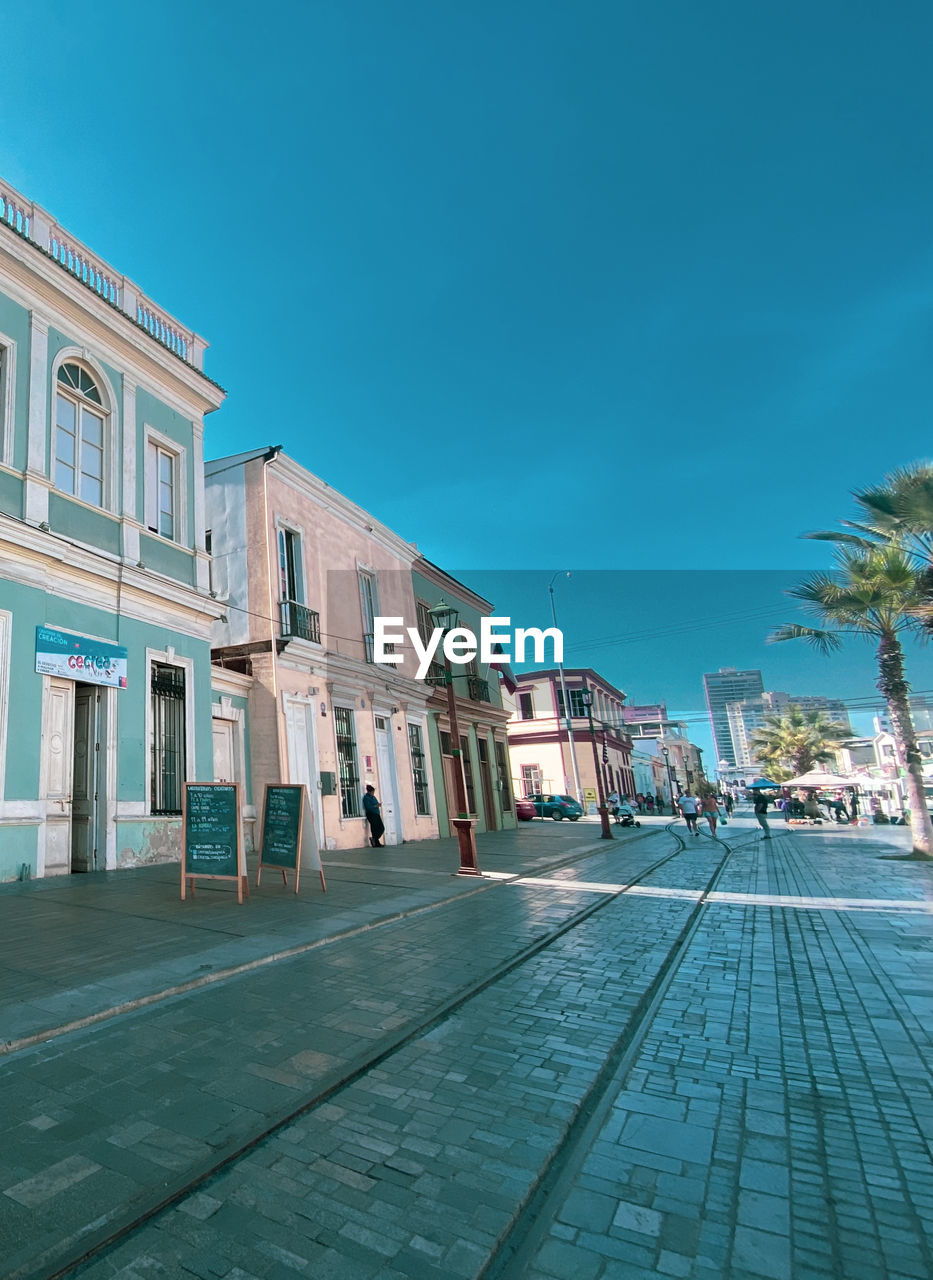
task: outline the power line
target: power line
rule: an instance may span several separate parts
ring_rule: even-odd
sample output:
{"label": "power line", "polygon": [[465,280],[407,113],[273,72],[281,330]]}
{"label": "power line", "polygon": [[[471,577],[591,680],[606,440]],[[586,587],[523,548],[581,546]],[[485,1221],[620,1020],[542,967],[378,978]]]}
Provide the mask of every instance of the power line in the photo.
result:
{"label": "power line", "polygon": [[601,640],[583,641],[574,641],[565,647],[568,652],[584,649],[588,651],[614,647],[625,644],[640,643],[680,635],[691,634],[699,630],[716,629],[727,626],[734,626],[740,623],[777,619],[786,615],[786,610],[779,611],[775,606],[767,609],[751,611],[741,614],[727,614],[701,620],[678,623],[672,626],[661,626],[640,631],[623,633],[615,637],[608,637]]}

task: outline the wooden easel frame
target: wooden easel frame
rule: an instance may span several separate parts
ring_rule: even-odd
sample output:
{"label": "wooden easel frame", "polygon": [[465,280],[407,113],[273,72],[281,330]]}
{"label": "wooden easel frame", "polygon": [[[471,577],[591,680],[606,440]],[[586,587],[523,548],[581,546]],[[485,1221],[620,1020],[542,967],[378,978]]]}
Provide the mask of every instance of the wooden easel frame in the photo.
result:
{"label": "wooden easel frame", "polygon": [[[181,891],[181,899],[185,900],[188,892],[195,897],[195,879],[207,879],[237,882],[237,903],[242,905],[245,896],[248,900],[249,892],[242,838],[240,799],[240,783],[228,783],[185,782],[183,793],[182,828]],[[192,786],[201,789],[212,787],[234,788],[237,874],[233,875],[219,875],[187,871],[187,839],[188,789]]]}
{"label": "wooden easel frame", "polygon": [[[261,883],[261,877],[264,866],[271,869],[275,868],[281,871],[284,885],[288,887],[288,871],[293,869],[270,861],[264,862],[262,854],[265,838],[266,814],[270,789],[299,791],[301,795],[295,853],[295,895],[299,890],[300,872],[303,855],[306,829],[306,818],[309,825],[313,831],[313,819],[307,787],[303,784],[266,784],[263,800],[263,807],[258,849],[259,855],[259,862],[257,870],[257,889]],[[326,893],[326,883],[319,851],[313,857],[319,875],[322,891]]]}
{"label": "wooden easel frame", "polygon": [[270,789],[297,791],[301,793],[295,849],[295,864],[294,868],[295,878],[294,891],[296,895],[299,891],[302,840],[306,801],[306,787],[302,784],[266,784],[264,793],[259,845],[259,861],[257,871],[257,889],[260,885],[263,867],[275,868],[281,871],[284,885],[288,886],[288,871],[292,869],[273,862],[263,862],[263,852],[266,830],[266,818]]}

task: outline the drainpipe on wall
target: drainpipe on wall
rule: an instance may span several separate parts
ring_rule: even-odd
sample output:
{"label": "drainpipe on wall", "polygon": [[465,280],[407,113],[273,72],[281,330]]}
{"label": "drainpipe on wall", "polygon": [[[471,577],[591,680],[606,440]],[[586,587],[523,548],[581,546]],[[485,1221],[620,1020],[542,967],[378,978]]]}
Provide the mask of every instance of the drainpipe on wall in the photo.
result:
{"label": "drainpipe on wall", "polygon": [[285,729],[284,722],[284,708],[280,709],[278,705],[276,623],[277,614],[274,589],[275,575],[270,553],[269,534],[269,516],[267,486],[267,465],[274,461],[282,449],[281,445],[270,447],[262,458],[263,512],[263,525],[266,565],[268,580],[270,642],[272,681],[272,688],[275,710],[276,737],[278,769],[278,782],[285,781],[285,771],[282,764],[287,758],[287,753],[283,750]]}

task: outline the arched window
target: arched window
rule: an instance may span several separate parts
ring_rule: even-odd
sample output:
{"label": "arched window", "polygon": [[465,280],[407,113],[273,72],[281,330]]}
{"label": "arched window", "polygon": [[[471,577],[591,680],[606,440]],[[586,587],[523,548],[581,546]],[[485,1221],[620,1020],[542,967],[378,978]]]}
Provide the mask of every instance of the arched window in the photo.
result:
{"label": "arched window", "polygon": [[65,362],[58,369],[55,403],[54,458],[54,484],[57,489],[98,507],[104,507],[105,441],[105,424],[106,414],[100,391],[92,375],[82,366],[73,362]]}

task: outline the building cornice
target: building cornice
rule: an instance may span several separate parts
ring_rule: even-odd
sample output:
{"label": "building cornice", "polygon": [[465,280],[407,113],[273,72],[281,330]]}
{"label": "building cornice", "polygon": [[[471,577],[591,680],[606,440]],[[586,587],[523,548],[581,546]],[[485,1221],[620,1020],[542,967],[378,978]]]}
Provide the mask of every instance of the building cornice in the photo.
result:
{"label": "building cornice", "polygon": [[135,378],[144,386],[151,385],[174,395],[175,403],[186,416],[208,413],[219,408],[225,398],[225,391],[195,368],[163,346],[121,310],[94,293],[37,247],[7,229],[8,235],[0,235],[0,278],[3,290],[27,311],[40,310],[44,319],[70,336],[84,338],[117,367],[132,364]]}
{"label": "building cornice", "polygon": [[482,615],[491,615],[495,605],[478,594],[450,574],[426,559],[409,543],[415,558],[413,569],[422,577],[430,581],[456,599],[473,607]]}
{"label": "building cornice", "polygon": [[305,498],[367,536],[410,567],[419,555],[412,545],[383,524],[375,517],[284,453],[279,453],[268,465],[273,476],[287,484]]}
{"label": "building cornice", "polygon": [[224,611],[223,603],[152,570],[142,569],[106,552],[93,550],[56,534],[26,524],[0,513],[0,578],[42,591],[47,595],[78,602],[117,615],[183,632],[199,639],[209,640],[209,629]]}
{"label": "building cornice", "polygon": [[[485,722],[494,728],[507,728],[509,723],[509,712],[492,704],[456,696],[457,718],[464,722],[474,723]],[[447,691],[440,688],[433,688],[430,703],[431,711],[441,716],[447,715],[448,710]]]}
{"label": "building cornice", "polygon": [[224,668],[211,664],[211,688],[216,692],[232,696],[247,697],[253,685],[253,677],[229,668]]}
{"label": "building cornice", "polygon": [[[624,703],[627,695],[620,689],[610,683],[591,668],[563,668],[565,683],[577,680],[610,695]],[[556,668],[519,672],[512,671],[519,687],[547,680],[560,680],[560,670]]]}
{"label": "building cornice", "polygon": [[429,705],[431,690],[424,682],[395,673],[394,668],[357,660],[327,649],[304,646],[300,652],[296,650],[289,661],[287,647],[276,661],[279,668],[304,672],[322,681],[355,688],[362,693],[425,707]]}

